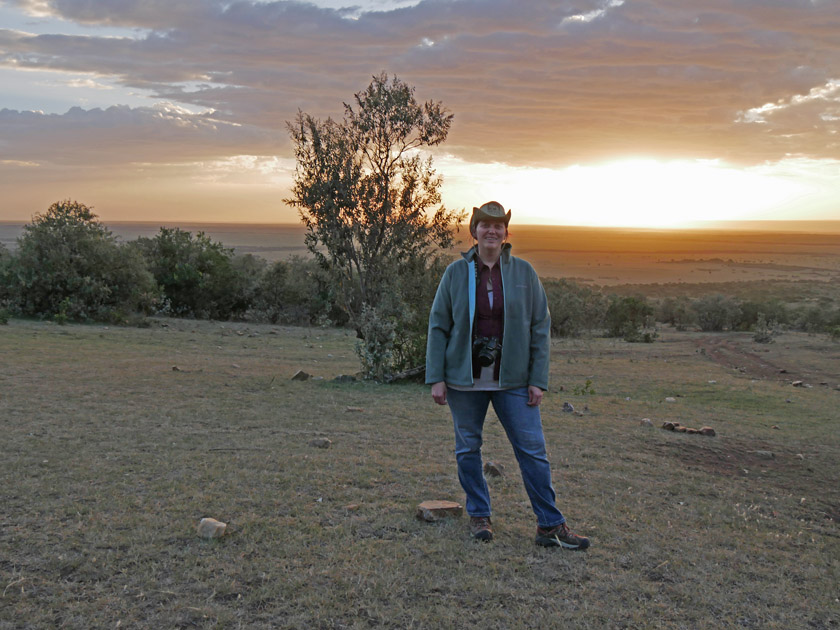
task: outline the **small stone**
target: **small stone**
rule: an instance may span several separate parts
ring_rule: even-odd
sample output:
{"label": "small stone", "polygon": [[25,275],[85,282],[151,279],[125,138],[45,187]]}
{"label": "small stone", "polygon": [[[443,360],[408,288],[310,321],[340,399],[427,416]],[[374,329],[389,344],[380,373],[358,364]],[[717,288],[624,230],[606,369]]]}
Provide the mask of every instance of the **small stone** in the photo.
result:
{"label": "small stone", "polygon": [[234,363],[230,366],[236,369],[240,369],[240,365]]}
{"label": "small stone", "polygon": [[305,381],[311,378],[311,375],[302,370],[298,370],[291,378],[291,380],[296,381]]}
{"label": "small stone", "polygon": [[776,430],[780,430],[780,427],[777,425],[773,425],[771,428],[771,429]]}
{"label": "small stone", "polygon": [[177,366],[172,366],[172,371],[177,372],[183,371]]}
{"label": "small stone", "polygon": [[434,522],[449,517],[461,517],[463,510],[461,505],[455,502],[444,500],[429,500],[421,503],[417,506],[416,517],[421,520],[429,522]]}
{"label": "small stone", "polygon": [[568,413],[572,413],[575,411],[574,407],[571,403],[567,402],[564,402],[563,406],[562,411]]}
{"label": "small stone", "polygon": [[357,380],[355,376],[351,375],[342,374],[334,378],[333,382],[341,383],[345,383],[354,382]]}
{"label": "small stone", "polygon": [[676,402],[676,398],[672,397],[666,397],[665,400],[665,402],[672,403]]}
{"label": "small stone", "polygon": [[314,438],[309,442],[309,446],[317,448],[326,449],[330,448],[332,442],[329,438],[325,438],[321,437],[322,438]]}
{"label": "small stone", "polygon": [[208,539],[219,538],[225,534],[227,524],[212,518],[202,518],[196,529],[198,536]]}
{"label": "small stone", "polygon": [[351,503],[344,506],[344,508],[348,511],[355,511],[359,509],[360,505],[355,503]]}
{"label": "small stone", "polygon": [[649,418],[644,418],[640,420],[640,425],[648,427],[652,427],[653,423],[651,419]]}
{"label": "small stone", "polygon": [[688,428],[677,424],[674,430],[677,432],[686,433],[688,430]]}
{"label": "small stone", "polygon": [[715,380],[710,380],[709,379],[708,384],[715,384],[718,382]]}
{"label": "small stone", "polygon": [[360,413],[364,412],[364,409],[360,407],[346,407],[345,410],[346,413]]}
{"label": "small stone", "polygon": [[802,453],[800,453],[795,456],[799,459],[802,460],[806,459]]}
{"label": "small stone", "polygon": [[685,432],[688,434],[698,434],[701,432],[697,429],[693,428],[686,428]]}
{"label": "small stone", "polygon": [[485,475],[495,477],[500,477],[504,476],[504,471],[505,467],[503,464],[489,461],[484,464],[484,471]]}
{"label": "small stone", "polygon": [[794,387],[804,387],[804,382],[800,380],[796,380],[798,381],[794,381],[790,384]]}
{"label": "small stone", "polygon": [[662,426],[663,429],[671,431],[675,431],[679,423],[677,423],[669,421],[665,421]]}
{"label": "small stone", "polygon": [[699,430],[699,434],[712,437],[716,436],[716,432],[713,428],[708,426],[704,426]]}

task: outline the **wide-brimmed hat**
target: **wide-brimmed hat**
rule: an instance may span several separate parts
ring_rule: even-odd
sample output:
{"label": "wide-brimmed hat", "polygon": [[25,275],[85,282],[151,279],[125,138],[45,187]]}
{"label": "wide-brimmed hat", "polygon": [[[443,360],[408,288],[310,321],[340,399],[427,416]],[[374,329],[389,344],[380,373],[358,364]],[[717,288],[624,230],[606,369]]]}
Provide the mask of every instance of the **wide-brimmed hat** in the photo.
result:
{"label": "wide-brimmed hat", "polygon": [[495,201],[491,201],[484,204],[480,207],[474,207],[470,222],[470,232],[473,232],[478,222],[482,220],[497,221],[503,221],[507,228],[511,217],[511,212],[509,209],[506,213],[503,206],[499,203]]}

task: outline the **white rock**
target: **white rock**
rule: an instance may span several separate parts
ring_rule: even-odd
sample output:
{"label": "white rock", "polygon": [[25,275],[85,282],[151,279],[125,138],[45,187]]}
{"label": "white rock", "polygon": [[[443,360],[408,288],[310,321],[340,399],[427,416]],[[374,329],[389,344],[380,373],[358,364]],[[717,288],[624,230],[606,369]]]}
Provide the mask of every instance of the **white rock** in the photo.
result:
{"label": "white rock", "polygon": [[219,538],[225,534],[227,524],[212,518],[202,518],[197,527],[197,533],[200,537],[208,539]]}

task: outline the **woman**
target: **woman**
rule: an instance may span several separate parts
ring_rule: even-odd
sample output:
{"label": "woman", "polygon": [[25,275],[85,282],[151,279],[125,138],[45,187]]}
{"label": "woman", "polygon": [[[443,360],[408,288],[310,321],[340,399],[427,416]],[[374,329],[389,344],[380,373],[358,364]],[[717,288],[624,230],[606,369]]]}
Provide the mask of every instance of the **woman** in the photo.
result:
{"label": "woman", "polygon": [[436,403],[449,405],[454,423],[458,476],[466,495],[466,508],[470,518],[470,532],[474,539],[488,541],[493,538],[490,498],[481,460],[482,432],[488,405],[492,404],[512,445],[537,522],[536,544],[586,550],[590,541],[569,531],[562,514],[556,506],[540,417],[539,406],[548,384],[550,340],[550,320],[545,292],[532,266],[524,260],[512,256],[507,242],[510,214],[498,202],[492,201],[473,209],[469,231],[477,243],[462,258],[448,266],[439,285],[430,314],[426,367],[426,383],[432,385],[432,397]]}

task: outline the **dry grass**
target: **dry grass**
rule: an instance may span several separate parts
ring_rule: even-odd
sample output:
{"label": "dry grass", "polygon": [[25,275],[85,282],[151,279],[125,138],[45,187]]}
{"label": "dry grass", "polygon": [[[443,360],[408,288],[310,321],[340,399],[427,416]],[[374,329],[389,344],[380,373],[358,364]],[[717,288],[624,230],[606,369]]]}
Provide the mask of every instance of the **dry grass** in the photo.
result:
{"label": "dry grass", "polygon": [[[509,476],[491,480],[497,537],[489,546],[469,541],[464,520],[427,525],[414,519],[414,507],[425,498],[462,499],[454,469],[450,420],[421,385],[336,384],[331,378],[357,369],[351,338],[341,331],[163,320],[144,330],[13,321],[0,329],[0,406],[4,459],[0,482],[0,628],[370,628],[534,628],[836,628],[840,623],[840,422],[835,378],[840,348],[821,338],[786,333],[765,354],[788,375],[760,375],[715,361],[704,345],[712,335],[667,333],[656,343],[642,346],[601,339],[554,342],[551,392],[545,400],[544,422],[562,508],[574,528],[592,537],[593,548],[581,554],[538,548],[532,542],[534,523],[510,449],[496,421],[488,424],[484,456],[506,463]],[[715,427],[716,438],[673,433],[638,425],[641,417]],[[229,534],[216,542],[197,539],[193,529],[203,515],[227,521]],[[759,352],[746,335],[726,335],[735,355]],[[807,372],[813,388],[794,388],[784,378]],[[325,380],[289,381],[299,367]],[[307,446],[318,435],[334,441],[328,451]],[[591,378],[594,396],[570,393]],[[560,411],[566,399],[585,412],[580,416]]]}

